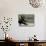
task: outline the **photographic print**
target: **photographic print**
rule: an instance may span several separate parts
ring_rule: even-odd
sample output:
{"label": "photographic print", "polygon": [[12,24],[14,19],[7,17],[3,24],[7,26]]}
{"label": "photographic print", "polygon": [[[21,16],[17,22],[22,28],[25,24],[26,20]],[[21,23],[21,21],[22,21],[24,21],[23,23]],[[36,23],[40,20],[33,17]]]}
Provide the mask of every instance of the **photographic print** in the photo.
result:
{"label": "photographic print", "polygon": [[18,17],[18,22],[19,26],[34,26],[34,14],[19,14]]}

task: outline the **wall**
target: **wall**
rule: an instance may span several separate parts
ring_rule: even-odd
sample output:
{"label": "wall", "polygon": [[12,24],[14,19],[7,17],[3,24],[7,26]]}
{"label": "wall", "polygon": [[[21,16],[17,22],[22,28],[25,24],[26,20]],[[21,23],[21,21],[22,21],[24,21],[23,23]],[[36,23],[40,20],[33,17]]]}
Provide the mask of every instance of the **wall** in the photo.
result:
{"label": "wall", "polygon": [[[37,8],[30,7],[32,6],[30,5],[28,0],[0,0],[0,17],[6,16],[7,17],[12,17],[13,19],[12,25],[10,31],[7,32],[11,34],[9,35],[11,35],[15,38],[14,39],[16,38],[18,40],[26,40],[30,38],[28,37],[32,37],[35,33],[36,34],[38,39],[40,40],[44,40],[45,38],[45,33],[44,35],[45,31],[45,22],[46,8],[44,3],[42,6],[43,7]],[[18,24],[18,14],[34,14],[35,16],[35,26],[33,27],[19,27]],[[3,32],[1,30],[0,33],[1,31],[0,35],[2,35],[1,33]],[[0,37],[1,40],[2,38],[5,39],[1,36]]]}

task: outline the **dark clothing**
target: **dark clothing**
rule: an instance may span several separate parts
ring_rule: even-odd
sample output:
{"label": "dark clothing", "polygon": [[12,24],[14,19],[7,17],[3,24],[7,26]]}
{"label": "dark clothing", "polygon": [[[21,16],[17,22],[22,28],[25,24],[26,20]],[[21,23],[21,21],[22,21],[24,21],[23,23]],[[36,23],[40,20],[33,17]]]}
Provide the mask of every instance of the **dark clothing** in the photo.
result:
{"label": "dark clothing", "polygon": [[25,18],[21,16],[21,17],[18,22],[20,24],[25,24],[26,26],[26,23]]}

